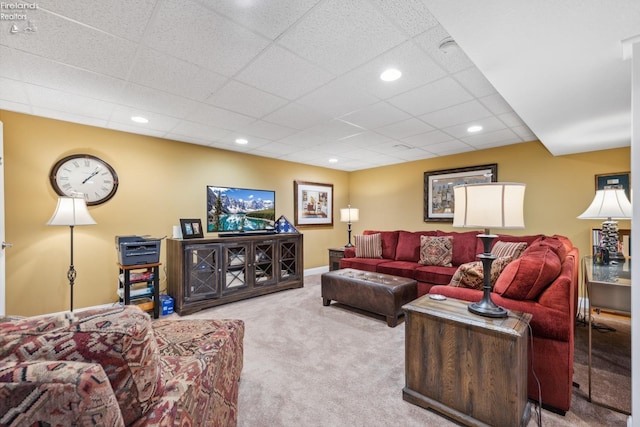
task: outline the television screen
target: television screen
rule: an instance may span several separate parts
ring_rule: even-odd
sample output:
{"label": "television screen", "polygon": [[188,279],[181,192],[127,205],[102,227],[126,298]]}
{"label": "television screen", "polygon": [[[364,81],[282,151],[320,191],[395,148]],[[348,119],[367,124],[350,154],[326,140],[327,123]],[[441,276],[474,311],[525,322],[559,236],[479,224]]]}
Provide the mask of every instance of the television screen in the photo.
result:
{"label": "television screen", "polygon": [[275,191],[249,189],[226,187],[207,186],[207,232],[213,232],[271,230],[275,230]]}

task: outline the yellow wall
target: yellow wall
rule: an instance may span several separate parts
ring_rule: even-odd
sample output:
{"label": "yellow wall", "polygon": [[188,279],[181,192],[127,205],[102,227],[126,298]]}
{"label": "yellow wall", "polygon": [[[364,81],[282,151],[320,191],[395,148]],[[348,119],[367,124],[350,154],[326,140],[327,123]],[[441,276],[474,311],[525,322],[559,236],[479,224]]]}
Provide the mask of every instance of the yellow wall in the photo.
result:
{"label": "yellow wall", "polygon": [[[75,228],[74,264],[78,272],[74,296],[76,308],[116,302],[117,271],[114,239],[116,235],[147,234],[158,237],[170,235],[179,218],[191,217],[205,219],[205,185],[222,185],[275,190],[277,215],[284,215],[293,221],[293,180],[334,184],[334,227],[303,228],[305,269],[324,266],[328,263],[327,248],[344,245],[346,238],[346,225],[339,222],[339,208],[349,204],[360,209],[360,221],[354,224],[354,235],[367,228],[416,230],[427,229],[452,230],[451,223],[423,223],[423,173],[427,171],[498,162],[498,180],[526,182],[525,213],[526,229],[513,234],[556,233],[570,237],[583,253],[588,253],[590,228],[599,226],[599,221],[583,221],[575,218],[588,206],[594,196],[594,174],[630,171],[630,149],[626,148],[553,158],[539,142],[533,142],[349,173],[121,132],[68,123],[0,110],[0,120],[4,123],[6,240],[15,246],[6,251],[6,314],[30,315],[68,310],[69,286],[66,277],[69,261],[69,229],[45,225],[54,210],[57,196],[49,184],[48,173],[57,159],[73,153],[87,153],[101,157],[116,169],[121,183],[116,196],[105,204],[89,208],[98,225]],[[620,223],[620,228],[629,228],[629,221]],[[163,243],[161,260],[164,264],[165,247]],[[161,287],[166,286],[163,272]]]}

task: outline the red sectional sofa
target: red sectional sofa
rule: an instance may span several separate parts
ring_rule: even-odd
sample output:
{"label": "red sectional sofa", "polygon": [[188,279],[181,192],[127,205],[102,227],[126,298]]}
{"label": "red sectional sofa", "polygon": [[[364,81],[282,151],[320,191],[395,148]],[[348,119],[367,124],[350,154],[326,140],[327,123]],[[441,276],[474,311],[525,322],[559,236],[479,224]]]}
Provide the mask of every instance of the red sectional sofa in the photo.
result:
{"label": "red sectional sofa", "polygon": [[[567,237],[538,235],[518,236],[499,234],[492,245],[498,241],[511,242],[527,242],[527,248],[518,259],[508,264],[495,283],[491,298],[495,303],[505,308],[533,314],[531,322],[533,341],[529,349],[529,361],[533,360],[533,370],[529,368],[528,397],[537,402],[539,398],[538,383],[534,376],[534,371],[540,383],[540,393],[544,408],[563,414],[569,409],[572,395],[574,346],[574,328],[578,294],[578,251]],[[395,231],[366,230],[363,235],[381,234],[382,258],[368,258],[356,257],[356,248],[346,248],[344,257],[340,263],[340,268],[351,268],[417,279],[417,294],[437,293],[448,297],[471,301],[480,301],[483,291],[462,287],[450,286],[451,279],[460,265],[476,261],[476,255],[483,252],[482,241],[476,237],[481,231],[456,232],[434,231],[413,232],[401,230]],[[452,267],[424,265],[419,263],[421,236],[452,236]]]}

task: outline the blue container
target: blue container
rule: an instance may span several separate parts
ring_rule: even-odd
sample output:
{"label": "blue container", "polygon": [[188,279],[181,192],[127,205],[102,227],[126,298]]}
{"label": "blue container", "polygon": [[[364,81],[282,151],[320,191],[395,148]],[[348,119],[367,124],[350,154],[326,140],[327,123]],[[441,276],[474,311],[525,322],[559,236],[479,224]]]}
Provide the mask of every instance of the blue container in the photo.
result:
{"label": "blue container", "polygon": [[165,316],[173,313],[174,311],[174,301],[172,297],[168,295],[160,295],[161,309],[161,315]]}

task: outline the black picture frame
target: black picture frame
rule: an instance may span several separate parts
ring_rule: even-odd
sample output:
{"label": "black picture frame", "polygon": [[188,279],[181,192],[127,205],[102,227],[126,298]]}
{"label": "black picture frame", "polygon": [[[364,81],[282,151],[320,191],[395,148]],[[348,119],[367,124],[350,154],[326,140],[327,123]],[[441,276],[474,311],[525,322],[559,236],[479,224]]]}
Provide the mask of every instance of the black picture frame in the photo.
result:
{"label": "black picture frame", "polygon": [[614,173],[595,175],[595,182],[596,190],[608,189],[611,188],[620,189],[624,189],[626,195],[629,200],[631,199],[630,194],[630,172],[622,172],[618,173]]}
{"label": "black picture frame", "polygon": [[199,219],[180,219],[180,222],[182,233],[183,240],[184,239],[202,238],[204,236],[202,226],[201,220]]}
{"label": "black picture frame", "polygon": [[454,210],[454,204],[453,187],[457,185],[478,183],[497,182],[498,167],[497,163],[482,165],[431,171],[424,172],[424,222],[453,222]]}

